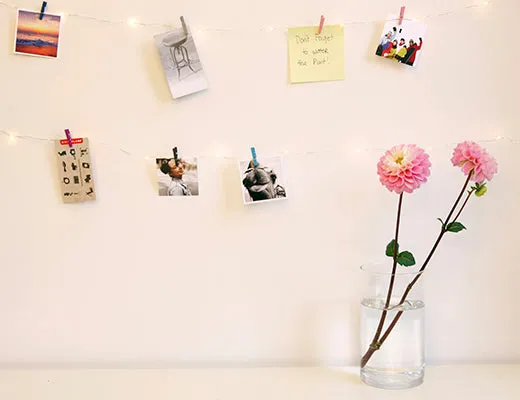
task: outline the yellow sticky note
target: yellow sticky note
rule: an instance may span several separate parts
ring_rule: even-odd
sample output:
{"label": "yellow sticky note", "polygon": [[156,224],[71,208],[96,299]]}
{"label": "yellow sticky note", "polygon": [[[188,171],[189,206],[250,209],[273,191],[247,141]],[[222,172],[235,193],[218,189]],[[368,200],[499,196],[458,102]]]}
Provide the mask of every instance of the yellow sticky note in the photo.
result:
{"label": "yellow sticky note", "polygon": [[342,26],[338,25],[329,25],[323,27],[321,34],[317,34],[318,27],[314,26],[289,28],[288,33],[289,69],[289,79],[291,83],[314,82],[318,81],[341,80],[345,79],[344,64],[344,30]]}

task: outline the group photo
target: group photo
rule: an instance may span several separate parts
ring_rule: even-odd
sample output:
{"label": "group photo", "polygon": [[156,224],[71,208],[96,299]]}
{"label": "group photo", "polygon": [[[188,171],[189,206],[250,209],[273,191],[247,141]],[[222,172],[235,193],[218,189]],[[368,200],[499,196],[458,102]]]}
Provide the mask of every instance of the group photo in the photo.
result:
{"label": "group photo", "polygon": [[400,26],[395,18],[390,18],[385,25],[379,42],[376,51],[376,55],[391,60],[410,66],[416,65],[423,47],[423,42],[426,31],[426,25],[415,21],[404,20]]}

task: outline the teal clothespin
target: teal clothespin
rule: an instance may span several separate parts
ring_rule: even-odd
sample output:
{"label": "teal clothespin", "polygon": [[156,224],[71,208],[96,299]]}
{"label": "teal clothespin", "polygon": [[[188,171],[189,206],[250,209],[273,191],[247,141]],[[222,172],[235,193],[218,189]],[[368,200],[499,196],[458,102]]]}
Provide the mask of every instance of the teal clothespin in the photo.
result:
{"label": "teal clothespin", "polygon": [[257,167],[258,165],[257,156],[256,151],[254,147],[251,147],[251,152],[254,166]]}

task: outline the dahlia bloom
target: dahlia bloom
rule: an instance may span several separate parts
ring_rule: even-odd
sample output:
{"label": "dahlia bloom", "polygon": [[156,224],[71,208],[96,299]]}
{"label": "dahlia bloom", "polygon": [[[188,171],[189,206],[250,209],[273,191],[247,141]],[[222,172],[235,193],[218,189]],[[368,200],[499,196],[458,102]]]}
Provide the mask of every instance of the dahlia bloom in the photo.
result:
{"label": "dahlia bloom", "polygon": [[496,161],[492,156],[488,154],[486,150],[476,143],[471,141],[465,141],[458,144],[454,150],[452,159],[451,160],[454,166],[460,166],[464,174],[467,175],[473,170],[473,174],[471,180],[478,183],[482,183],[486,180],[491,180],[498,170]]}
{"label": "dahlia bloom", "polygon": [[401,144],[393,147],[384,154],[380,159],[377,165],[377,172],[380,178],[380,182],[389,190],[400,194],[404,192],[411,193],[416,189],[420,187],[421,184],[426,182],[430,172],[431,163],[429,159],[429,155],[421,148],[413,144],[409,145],[405,145]]}

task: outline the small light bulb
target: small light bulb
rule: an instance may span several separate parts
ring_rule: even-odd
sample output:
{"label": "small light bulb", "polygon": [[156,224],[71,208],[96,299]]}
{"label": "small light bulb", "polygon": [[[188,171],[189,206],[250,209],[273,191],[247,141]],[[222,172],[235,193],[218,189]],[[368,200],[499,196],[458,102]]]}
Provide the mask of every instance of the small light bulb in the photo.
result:
{"label": "small light bulb", "polygon": [[127,21],[130,26],[135,27],[137,24],[138,23],[136,19],[134,18],[129,18],[128,21]]}
{"label": "small light bulb", "polygon": [[271,26],[266,26],[265,30],[268,32],[271,32],[275,29]]}
{"label": "small light bulb", "polygon": [[284,154],[288,154],[290,152],[288,150],[284,150]]}
{"label": "small light bulb", "polygon": [[490,3],[490,1],[484,1],[483,4],[485,6],[489,5]]}
{"label": "small light bulb", "polygon": [[8,139],[10,143],[14,143],[15,141],[15,136],[11,133],[10,132],[9,137]]}
{"label": "small light bulb", "polygon": [[146,160],[150,160],[150,157],[149,156],[145,156],[144,159]]}
{"label": "small light bulb", "polygon": [[496,140],[500,140],[504,139],[504,137],[500,135],[499,134],[496,138]]}
{"label": "small light bulb", "polygon": [[361,148],[360,150],[359,148],[354,151],[357,153],[361,153]]}

